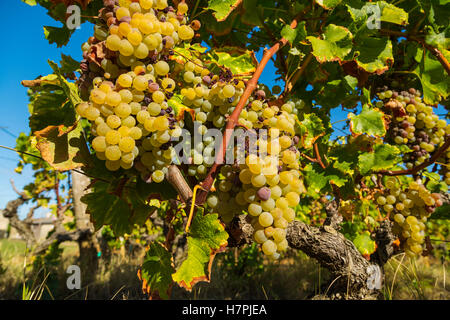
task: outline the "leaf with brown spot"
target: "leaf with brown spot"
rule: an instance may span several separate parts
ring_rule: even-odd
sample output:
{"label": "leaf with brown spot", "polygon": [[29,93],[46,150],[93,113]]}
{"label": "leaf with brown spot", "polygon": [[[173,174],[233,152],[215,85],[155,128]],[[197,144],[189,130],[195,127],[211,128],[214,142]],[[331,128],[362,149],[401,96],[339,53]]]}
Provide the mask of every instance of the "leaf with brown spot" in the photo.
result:
{"label": "leaf with brown spot", "polygon": [[59,126],[50,126],[34,133],[37,138],[37,148],[40,152],[43,159],[49,163],[55,170],[64,171],[70,170],[82,167],[90,158],[86,155],[89,154],[83,134],[81,123],[78,123],[71,127]]}
{"label": "leaf with brown spot", "polygon": [[208,214],[203,216],[203,210],[199,209],[194,217],[188,237],[188,255],[176,272],[172,276],[173,280],[190,292],[196,283],[203,281],[210,282],[212,262],[216,254],[224,250],[227,245],[228,235],[224,228],[224,226],[219,220],[217,214]]}

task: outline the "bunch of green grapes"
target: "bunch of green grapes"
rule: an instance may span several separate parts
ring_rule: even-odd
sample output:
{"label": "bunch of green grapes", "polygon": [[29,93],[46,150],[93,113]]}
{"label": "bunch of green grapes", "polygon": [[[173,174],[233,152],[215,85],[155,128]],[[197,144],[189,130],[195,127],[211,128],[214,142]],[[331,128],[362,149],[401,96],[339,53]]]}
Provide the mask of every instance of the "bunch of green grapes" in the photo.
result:
{"label": "bunch of green grapes", "polygon": [[[274,259],[278,259],[281,252],[287,249],[286,230],[288,223],[294,220],[295,216],[294,207],[298,205],[300,200],[300,194],[304,192],[303,180],[299,168],[299,160],[300,154],[296,146],[300,140],[296,136],[296,114],[293,113],[294,107],[293,103],[289,102],[280,107],[272,106],[262,102],[255,107],[255,101],[261,98],[257,90],[254,100],[247,105],[240,120],[247,124],[250,120],[253,129],[267,129],[267,136],[258,134],[256,152],[249,152],[248,144],[240,151],[245,153],[245,162],[222,166],[221,177],[215,181],[216,193],[209,196],[207,200],[208,206],[219,214],[225,222],[229,222],[235,215],[240,214],[244,209],[252,218],[252,224],[255,230],[254,240],[261,245],[262,251],[268,256]],[[253,111],[258,116],[249,118],[248,114]],[[237,148],[233,151],[238,153]]]}
{"label": "bunch of green grapes", "polygon": [[186,62],[180,75],[181,81],[185,84],[180,92],[183,99],[183,104],[192,109],[195,115],[193,120],[197,123],[196,132],[204,137],[201,142],[197,142],[192,149],[190,155],[192,159],[191,164],[188,169],[188,174],[196,177],[200,179],[206,175],[207,169],[213,165],[215,157],[214,138],[206,136],[209,128],[215,128],[220,129],[225,126],[227,117],[230,116],[244,91],[245,86],[243,81],[233,79],[231,72],[222,72],[219,74],[215,74],[206,67],[200,59]]}
{"label": "bunch of green grapes", "polygon": [[[377,106],[386,110],[393,114],[387,135],[389,142],[409,147],[412,151],[404,155],[405,168],[409,169],[426,161],[434,151],[444,144],[446,136],[450,134],[450,126],[444,119],[440,119],[433,111],[433,107],[425,104],[422,100],[420,91],[411,88],[407,91],[396,92],[383,87],[382,91],[377,94],[382,101],[377,102]],[[448,158],[444,164],[449,164]]]}
{"label": "bunch of green grapes", "polygon": [[183,41],[190,41],[194,35],[194,31],[187,23],[186,13],[189,7],[183,2],[179,3],[177,10],[167,4],[167,0],[119,0],[117,6],[113,0],[101,12],[102,20],[95,26],[94,37],[83,45],[86,59],[91,53],[100,51],[96,45],[104,45],[105,55],[96,57],[102,61],[83,60],[81,68],[83,72],[80,89],[88,90],[87,102],[82,103],[75,108],[80,116],[91,121],[94,138],[91,144],[98,158],[105,161],[106,167],[111,171],[134,168],[139,171],[144,179],[159,183],[164,180],[168,165],[172,162],[175,153],[170,141],[180,136],[183,122],[176,119],[174,111],[167,102],[172,96],[177,85],[171,77],[171,72],[174,66],[169,63],[173,48]]}
{"label": "bunch of green grapes", "polygon": [[430,193],[420,180],[410,182],[406,189],[402,189],[400,184],[396,178],[390,177],[386,182],[386,188],[385,192],[377,196],[376,201],[382,210],[388,214],[390,218],[394,220],[395,223],[393,231],[400,237],[405,252],[408,256],[413,257],[421,254],[423,250],[427,218],[434,212],[435,208],[443,205],[440,195],[436,193]]}

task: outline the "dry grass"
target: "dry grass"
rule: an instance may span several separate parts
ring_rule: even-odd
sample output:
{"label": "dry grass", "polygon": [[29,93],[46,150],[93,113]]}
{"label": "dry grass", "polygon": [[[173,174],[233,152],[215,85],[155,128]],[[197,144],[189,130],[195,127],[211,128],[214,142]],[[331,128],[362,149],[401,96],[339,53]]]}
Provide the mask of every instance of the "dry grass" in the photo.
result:
{"label": "dry grass", "polygon": [[[76,244],[70,243],[64,244],[62,258],[56,267],[43,270],[33,270],[24,266],[32,261],[25,261],[25,247],[18,243],[6,243],[0,240],[0,299],[99,299],[103,300],[116,299],[146,299],[141,290],[140,283],[136,275],[137,270],[142,261],[142,255],[133,257],[118,253],[112,254],[110,260],[100,259],[98,271],[89,284],[84,281],[80,290],[68,290],[66,286],[66,270],[69,265],[76,263],[78,252]],[[198,283],[190,293],[176,286],[174,286],[172,299],[306,299],[323,292],[319,292],[320,284],[328,282],[328,273],[319,267],[315,260],[310,259],[301,253],[291,253],[289,257],[277,262],[263,261],[259,262],[251,261],[236,265],[223,253],[215,259],[210,283]],[[448,263],[442,263],[438,259],[426,257],[413,262],[398,254],[385,265],[386,279],[383,292],[386,299],[450,299],[446,276],[450,273]]]}

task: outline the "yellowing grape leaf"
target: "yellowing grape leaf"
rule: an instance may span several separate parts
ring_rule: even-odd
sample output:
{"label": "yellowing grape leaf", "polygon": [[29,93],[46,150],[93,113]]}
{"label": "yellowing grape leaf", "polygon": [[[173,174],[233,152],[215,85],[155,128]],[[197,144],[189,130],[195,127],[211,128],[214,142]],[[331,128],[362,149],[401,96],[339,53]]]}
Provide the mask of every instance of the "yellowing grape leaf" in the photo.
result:
{"label": "yellowing grape leaf", "polygon": [[172,276],[173,280],[186,289],[190,291],[195,284],[201,281],[210,281],[212,261],[217,253],[223,251],[227,245],[228,235],[218,218],[218,214],[208,214],[203,216],[202,210],[199,209],[193,219],[189,234],[187,239],[188,251],[187,257],[178,269]]}
{"label": "yellowing grape leaf", "polygon": [[364,105],[360,114],[356,116],[355,114],[351,113],[348,114],[348,118],[350,119],[350,130],[354,136],[355,135],[366,134],[378,137],[386,135],[386,131],[384,117],[384,113],[376,109],[371,109],[368,105]]}
{"label": "yellowing grape leaf", "polygon": [[191,115],[192,119],[195,119],[195,110],[192,109],[184,105],[182,101],[183,96],[179,95],[180,94],[176,94],[168,100],[168,104],[174,111],[177,120],[181,120],[184,119],[184,113],[187,112]]}
{"label": "yellowing grape leaf", "polygon": [[325,9],[327,9],[328,10],[333,8],[340,4],[343,1],[341,0],[315,0],[315,2]]}
{"label": "yellowing grape leaf", "polygon": [[379,75],[388,70],[390,66],[392,66],[394,62],[394,58],[392,52],[392,43],[387,37],[383,38],[365,37],[359,37],[355,42],[356,44],[354,48],[354,59],[359,67],[370,73],[375,73]]}
{"label": "yellowing grape leaf", "polygon": [[371,255],[376,249],[376,245],[375,241],[371,239],[370,235],[367,231],[365,233],[357,235],[353,241],[353,242],[355,246],[361,254],[367,257]]}
{"label": "yellowing grape leaf", "polygon": [[235,8],[239,6],[242,1],[243,0],[209,0],[207,9],[210,9],[214,11],[213,15],[219,22],[225,20]]}
{"label": "yellowing grape leaf", "polygon": [[346,28],[332,24],[329,24],[325,29],[321,37],[318,38],[310,36],[306,38],[311,42],[313,50],[313,54],[320,63],[328,62],[333,61],[342,61],[352,49],[352,39],[353,37],[350,31]]}
{"label": "yellowing grape leaf", "polygon": [[384,1],[373,2],[357,1],[352,1],[346,3],[347,8],[351,16],[354,21],[359,21],[365,24],[375,23],[378,16],[380,21],[392,23],[400,25],[408,25],[408,13],[402,9]]}
{"label": "yellowing grape leaf", "polygon": [[175,271],[173,267],[171,254],[160,242],[152,242],[145,256],[142,266],[138,272],[138,276],[142,283],[142,290],[151,297],[157,295],[164,299],[168,299],[173,282],[172,275]]}
{"label": "yellowing grape leaf", "polygon": [[79,168],[83,166],[89,158],[89,154],[83,134],[81,123],[78,123],[73,126],[68,128],[62,125],[60,126],[50,126],[42,130],[34,132],[34,133],[37,138],[37,148],[40,152],[43,159],[47,161],[53,168],[60,171],[64,171]]}
{"label": "yellowing grape leaf", "polygon": [[212,63],[213,63],[220,67],[225,67],[229,69],[235,76],[236,74],[243,75],[249,75],[255,72],[258,63],[255,56],[254,52],[240,48],[234,47],[220,47],[213,51],[210,51],[208,55]]}

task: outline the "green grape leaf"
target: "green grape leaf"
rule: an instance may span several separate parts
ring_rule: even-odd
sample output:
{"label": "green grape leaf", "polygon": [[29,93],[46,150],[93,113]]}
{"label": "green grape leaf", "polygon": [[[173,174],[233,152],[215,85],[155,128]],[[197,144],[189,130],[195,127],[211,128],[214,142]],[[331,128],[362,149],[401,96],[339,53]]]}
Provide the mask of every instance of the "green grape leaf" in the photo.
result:
{"label": "green grape leaf", "polygon": [[[128,202],[129,202],[132,209],[130,219],[131,223],[136,224],[140,226],[144,225],[148,218],[154,213],[157,208],[148,204],[146,201],[147,198],[141,197],[141,195],[133,188],[131,192],[126,192],[131,190],[125,190]],[[174,198],[177,196],[173,197]]]}
{"label": "green grape leaf", "polygon": [[211,274],[211,266],[215,255],[226,247],[227,243],[228,235],[223,226],[218,219],[218,214],[208,214],[204,216],[202,210],[199,209],[195,215],[187,238],[188,252],[187,258],[183,262],[176,272],[172,276],[173,280],[177,282],[181,286],[190,291],[197,282],[204,281],[209,282]]}
{"label": "green grape leaf", "polygon": [[281,36],[287,40],[292,44],[296,38],[297,36],[297,32],[298,32],[296,28],[294,29],[289,26],[291,25],[285,25],[281,31]]}
{"label": "green grape leaf", "polygon": [[435,210],[428,219],[431,220],[450,220],[450,204],[446,203],[447,204],[444,204],[440,207],[436,208]]}
{"label": "green grape leaf", "polygon": [[229,68],[231,72],[235,75],[237,74],[242,75],[249,75],[255,72],[258,63],[255,56],[254,52],[240,48],[234,47],[221,47],[214,50],[211,50],[208,54],[212,63],[217,65],[217,66]]}
{"label": "green grape leaf", "polygon": [[149,205],[145,198],[137,192],[136,185],[132,183],[123,185],[121,191],[115,190],[122,182],[124,178],[120,176],[119,180],[113,180],[112,182],[96,181],[91,190],[91,192],[82,197],[82,201],[87,205],[87,211],[90,213],[92,221],[96,230],[100,229],[103,225],[109,225],[117,237],[131,232],[135,224],[140,226],[144,224],[148,218],[156,209],[156,207]]}
{"label": "green grape leaf", "polygon": [[368,256],[374,252],[375,252],[376,246],[376,245],[375,241],[371,239],[370,235],[367,231],[365,233],[357,235],[353,240],[353,242],[355,246],[362,255],[367,256]]}
{"label": "green grape leaf", "polygon": [[401,25],[407,25],[408,23],[408,13],[406,12],[402,9],[386,2],[384,1],[379,1],[377,3],[381,10],[381,21],[388,22]]}
{"label": "green grape leaf", "polygon": [[355,135],[366,134],[378,137],[382,137],[386,134],[386,130],[385,126],[384,115],[381,111],[376,108],[371,108],[367,105],[364,105],[360,114],[356,116],[355,114],[351,113],[348,114],[348,118],[350,119],[350,131]]}
{"label": "green grape leaf", "polygon": [[417,47],[415,59],[418,63],[417,67],[413,71],[421,81],[424,98],[424,102],[431,105],[438,103],[441,99],[441,97],[445,99],[448,97],[450,89],[450,78],[438,60],[427,50]]}
{"label": "green grape leaf", "polygon": [[259,15],[261,10],[260,7],[261,5],[259,0],[243,0],[243,4],[242,6],[243,10],[243,14],[241,14],[241,19],[242,23],[253,26],[253,25],[257,26],[261,24],[261,20]]}
{"label": "green grape leaf", "polygon": [[321,119],[314,113],[304,114],[304,120],[300,123],[301,125],[302,134],[301,139],[303,147],[308,149],[312,147],[316,140],[325,134],[325,128]]}
{"label": "green grape leaf", "polygon": [[233,12],[228,18],[223,21],[218,22],[214,16],[212,15],[204,15],[202,24],[205,28],[208,34],[212,34],[218,36],[223,36],[229,34],[233,28],[234,24],[236,20],[239,15]]}
{"label": "green grape leaf", "polygon": [[205,9],[209,9],[214,11],[213,15],[220,23],[220,21],[224,21],[236,7],[238,7],[242,1],[243,0],[209,0],[208,3],[208,7]]}
{"label": "green grape leaf", "polygon": [[313,53],[317,60],[321,63],[333,61],[342,61],[350,52],[352,48],[352,39],[353,37],[350,31],[346,28],[332,24],[329,24],[322,35],[322,39],[310,36],[306,38],[312,43]]}
{"label": "green grape leaf", "polygon": [[341,105],[351,109],[351,106],[355,106],[360,99],[358,92],[355,87],[355,84],[358,80],[354,77],[347,75],[345,77],[326,82],[321,88],[318,88],[318,93],[314,96],[318,104],[332,108]]}
{"label": "green grape leaf", "polygon": [[60,63],[62,65],[61,66],[60,70],[62,74],[65,74],[75,72],[79,70],[80,68],[80,62],[75,60],[69,55],[67,55],[61,54],[62,59]]}
{"label": "green grape leaf", "polygon": [[21,160],[18,166],[21,170],[24,164],[31,164],[38,167],[49,167],[48,163],[40,158],[40,153],[36,146],[37,141],[36,137],[27,135],[25,133],[21,132],[16,140],[16,144],[15,149],[22,152],[18,153],[19,157],[20,155]]}
{"label": "green grape leaf", "polygon": [[130,233],[132,229],[132,225],[129,220],[131,213],[128,203],[117,195],[109,193],[109,184],[98,180],[94,185],[91,192],[83,196],[81,200],[87,205],[87,211],[90,215],[90,216],[96,231],[105,225],[109,225],[116,236],[120,236],[126,233]]}
{"label": "green grape leaf", "polygon": [[343,177],[341,172],[334,168],[328,168],[324,170],[316,164],[309,164],[304,167],[305,177],[305,182],[307,186],[307,195],[315,198],[319,198],[321,194],[325,191],[331,190],[330,184],[340,187],[344,186],[347,181],[347,177]]}
{"label": "green grape leaf", "polygon": [[343,0],[315,0],[315,2],[325,9],[329,10],[334,8],[339,5],[342,1]]}
{"label": "green grape leaf", "polygon": [[48,60],[48,62],[50,66],[58,77],[60,81],[60,85],[66,94],[68,98],[74,107],[80,103],[82,102],[82,100],[79,95],[77,85],[74,83],[67,81],[63,75],[62,71],[56,63],[50,60]]}
{"label": "green grape leaf", "polygon": [[450,8],[450,2],[447,0],[424,0],[416,2],[420,6],[423,13],[427,17],[429,22],[435,31],[439,33],[439,30],[448,28],[449,24]]}
{"label": "green grape leaf", "polygon": [[153,194],[159,194],[162,199],[175,199],[178,194],[176,190],[172,186],[166,179],[160,183],[147,183],[138,177],[136,184],[136,189],[139,195],[143,199],[147,199]]}
{"label": "green grape leaf", "polygon": [[51,86],[46,85],[46,86],[40,88],[35,93],[30,96],[29,110],[31,114],[28,122],[32,132],[39,131],[51,126],[58,126],[62,125],[69,127],[75,123],[76,119],[75,111],[72,104],[67,100],[67,96],[63,90],[59,87],[51,85]]}
{"label": "green grape leaf", "polygon": [[55,43],[56,44],[58,48],[67,45],[73,32],[66,27],[67,26],[59,27],[44,26],[44,35],[45,37],[49,42],[51,44]]}
{"label": "green grape leaf", "polygon": [[431,192],[440,193],[446,193],[448,192],[448,188],[447,184],[443,181],[441,181],[441,176],[437,173],[433,172],[429,172],[425,170],[421,173],[426,177],[430,179],[429,180],[426,184],[427,189],[431,191]]}
{"label": "green grape leaf", "polygon": [[160,242],[152,242],[149,247],[148,251],[146,253],[143,264],[138,273],[140,279],[143,283],[142,285],[143,291],[150,295],[155,294],[164,299],[169,299],[169,291],[173,284],[172,275],[175,271],[173,267],[171,254]]}
{"label": "green grape leaf", "polygon": [[395,6],[384,1],[372,2],[369,3],[364,1],[348,1],[346,4],[348,10],[351,16],[354,21],[360,21],[366,23],[375,23],[377,16],[377,12],[381,16],[379,17],[380,21],[392,23],[400,25],[408,25],[408,13],[401,8]]}
{"label": "green grape leaf", "polygon": [[363,37],[359,37],[354,48],[354,59],[359,67],[370,73],[375,73],[379,75],[383,73],[390,68],[389,66],[393,65],[394,59],[392,52],[392,43],[387,37],[381,38],[367,37]]}
{"label": "green grape leaf", "polygon": [[376,144],[374,148],[373,152],[369,152],[361,154],[358,158],[358,165],[360,173],[364,175],[372,171],[383,170],[388,169],[395,165],[400,160],[398,155],[400,154],[400,150],[396,147],[388,144]]}
{"label": "green grape leaf", "polygon": [[434,33],[432,29],[430,32],[425,38],[425,42],[433,47],[437,48],[441,50],[445,50],[449,48],[450,48],[450,40],[448,34],[450,31],[450,29],[447,29],[447,30],[441,33]]}
{"label": "green grape leaf", "polygon": [[89,158],[89,154],[83,134],[83,129],[80,123],[78,123],[72,127],[66,128],[63,126],[50,126],[42,130],[34,132],[34,133],[37,138],[37,148],[40,152],[43,159],[47,161],[55,170],[64,171],[79,168],[83,166]]}

